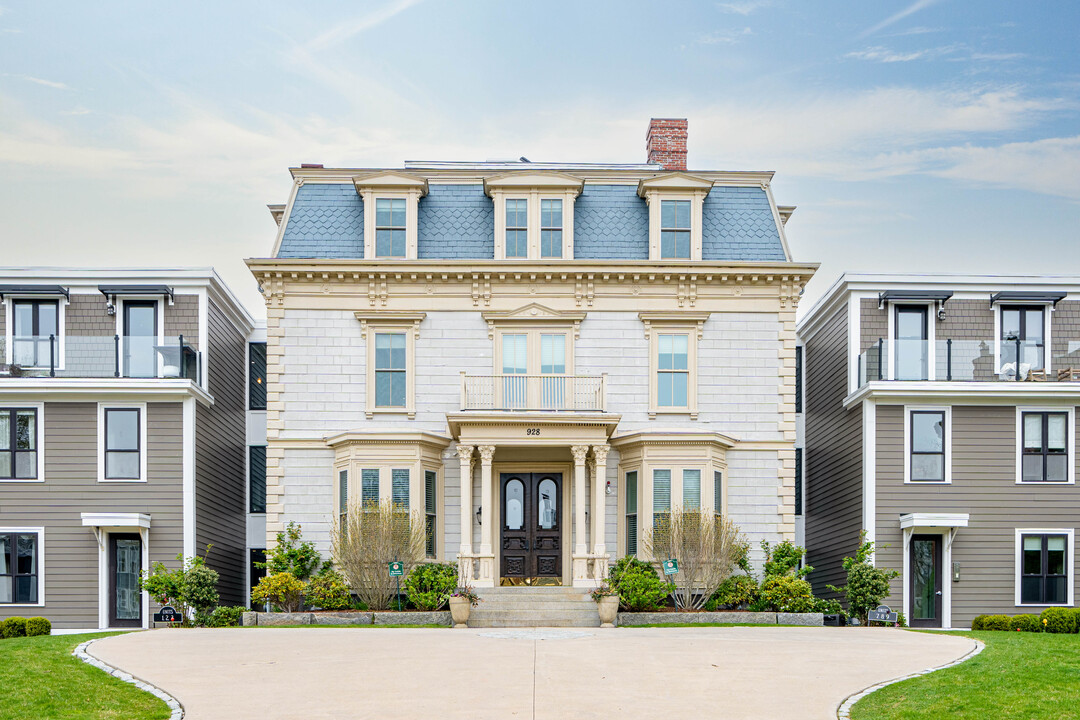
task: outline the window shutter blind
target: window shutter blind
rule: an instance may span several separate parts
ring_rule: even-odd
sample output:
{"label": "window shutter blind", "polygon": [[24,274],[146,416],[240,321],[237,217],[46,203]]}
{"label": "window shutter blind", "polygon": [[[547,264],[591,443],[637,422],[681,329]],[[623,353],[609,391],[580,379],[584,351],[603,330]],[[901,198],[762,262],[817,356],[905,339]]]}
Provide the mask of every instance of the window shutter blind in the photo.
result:
{"label": "window shutter blind", "polygon": [[684,509],[696,509],[700,508],[701,500],[701,471],[687,469],[683,471],[683,505]]}
{"label": "window shutter blind", "polygon": [[720,471],[714,471],[714,510],[716,514],[722,514],[723,504],[723,473]]}
{"label": "window shutter blind", "polygon": [[362,476],[361,501],[363,506],[376,505],[379,503],[379,469],[362,469]]}
{"label": "window shutter blind", "polygon": [[653,513],[665,513],[670,511],[671,503],[671,471],[658,469],[653,471]]}
{"label": "window shutter blind", "polygon": [[407,508],[409,505],[409,496],[410,474],[409,469],[392,469],[392,501],[395,505],[399,505]]}

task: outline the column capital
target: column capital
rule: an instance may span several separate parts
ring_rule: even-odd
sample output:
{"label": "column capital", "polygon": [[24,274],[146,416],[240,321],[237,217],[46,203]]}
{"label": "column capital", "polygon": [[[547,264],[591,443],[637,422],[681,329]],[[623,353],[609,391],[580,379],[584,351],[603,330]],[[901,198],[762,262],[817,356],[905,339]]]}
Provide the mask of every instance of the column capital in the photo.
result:
{"label": "column capital", "polygon": [[476,447],[480,454],[482,465],[490,465],[497,446],[490,445],[482,445]]}
{"label": "column capital", "polygon": [[460,461],[463,462],[467,461],[471,462],[474,450],[474,446],[468,445],[461,445],[459,444],[456,449]]}
{"label": "column capital", "polygon": [[584,465],[590,448],[588,445],[574,445],[570,449],[574,459],[575,465]]}
{"label": "column capital", "polygon": [[601,465],[606,464],[606,459],[611,447],[605,443],[601,445],[593,445],[592,450],[594,458],[594,463]]}

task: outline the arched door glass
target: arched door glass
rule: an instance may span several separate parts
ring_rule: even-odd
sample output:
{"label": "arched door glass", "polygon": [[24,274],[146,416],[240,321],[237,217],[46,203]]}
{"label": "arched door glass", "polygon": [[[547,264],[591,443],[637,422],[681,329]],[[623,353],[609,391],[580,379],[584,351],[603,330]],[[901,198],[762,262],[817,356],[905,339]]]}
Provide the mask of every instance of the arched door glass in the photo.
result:
{"label": "arched door glass", "polygon": [[505,499],[506,505],[505,509],[506,527],[509,530],[521,530],[523,526],[524,514],[524,486],[521,480],[515,478],[508,481],[506,486]]}
{"label": "arched door glass", "polygon": [[547,478],[539,482],[537,497],[538,526],[542,529],[554,529],[557,524],[557,509],[558,505],[557,486],[553,479]]}

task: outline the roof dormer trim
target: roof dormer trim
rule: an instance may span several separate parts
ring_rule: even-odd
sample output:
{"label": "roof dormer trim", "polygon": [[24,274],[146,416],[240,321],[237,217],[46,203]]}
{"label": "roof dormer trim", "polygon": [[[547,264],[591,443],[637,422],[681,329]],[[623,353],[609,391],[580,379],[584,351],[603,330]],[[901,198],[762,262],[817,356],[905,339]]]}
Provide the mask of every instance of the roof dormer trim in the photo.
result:
{"label": "roof dormer trim", "polygon": [[510,192],[518,192],[530,190],[541,190],[562,193],[572,193],[575,198],[583,191],[584,179],[576,176],[557,172],[544,172],[528,171],[524,172],[507,173],[484,178],[484,184],[485,194],[493,198],[497,191]]}
{"label": "roof dormer trim", "polygon": [[642,198],[647,200],[648,191],[695,192],[703,192],[707,194],[714,186],[714,182],[703,177],[681,172],[672,172],[639,181],[637,194]]}
{"label": "roof dormer trim", "polygon": [[395,191],[418,191],[420,197],[426,196],[429,188],[427,179],[411,174],[392,171],[361,175],[353,177],[353,183],[359,194],[363,195],[364,191],[372,191],[376,192],[384,190]]}

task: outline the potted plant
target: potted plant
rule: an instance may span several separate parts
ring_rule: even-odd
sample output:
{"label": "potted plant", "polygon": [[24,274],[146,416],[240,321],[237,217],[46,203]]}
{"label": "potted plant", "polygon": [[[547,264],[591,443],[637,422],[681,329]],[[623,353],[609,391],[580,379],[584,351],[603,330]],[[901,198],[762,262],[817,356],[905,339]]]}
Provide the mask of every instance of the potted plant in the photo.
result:
{"label": "potted plant", "polygon": [[477,606],[480,600],[467,580],[462,579],[462,584],[448,598],[454,628],[466,628],[471,608]]}
{"label": "potted plant", "polygon": [[602,584],[591,592],[592,599],[597,603],[601,627],[614,627],[618,612],[619,604],[619,595],[607,582],[603,582]]}

